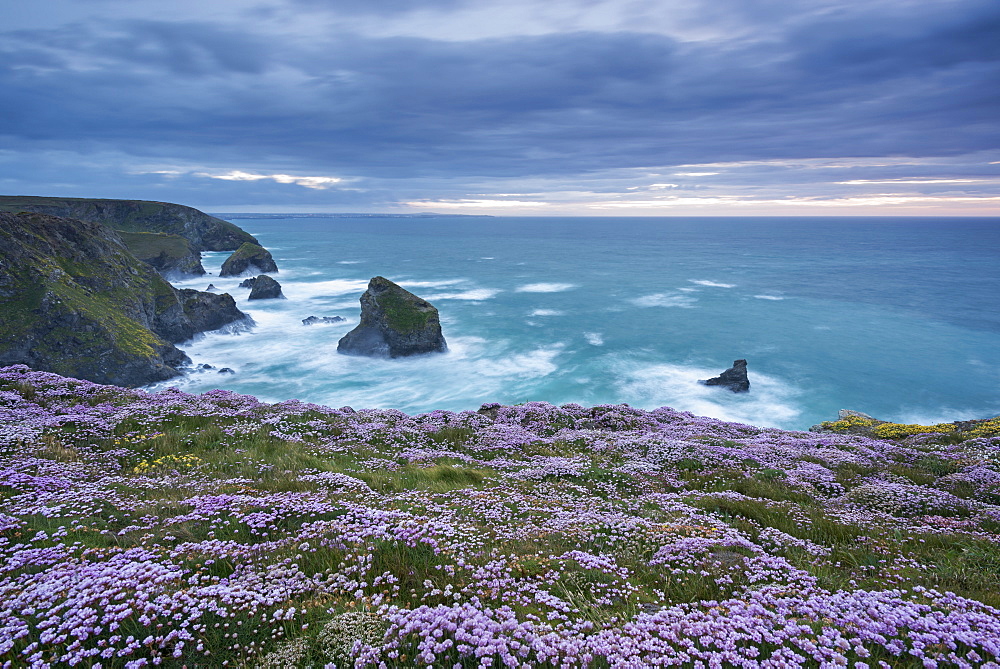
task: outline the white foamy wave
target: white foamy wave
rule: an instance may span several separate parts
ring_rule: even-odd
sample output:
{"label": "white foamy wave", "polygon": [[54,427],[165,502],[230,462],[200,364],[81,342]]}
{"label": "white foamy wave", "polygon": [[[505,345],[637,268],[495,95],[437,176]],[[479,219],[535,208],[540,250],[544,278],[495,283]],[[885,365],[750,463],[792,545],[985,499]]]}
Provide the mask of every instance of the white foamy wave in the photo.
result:
{"label": "white foamy wave", "polygon": [[672,293],[658,293],[635,298],[629,301],[640,307],[665,307],[694,308],[697,299],[687,295]]}
{"label": "white foamy wave", "polygon": [[698,285],[712,287],[728,288],[732,288],[736,286],[736,284],[731,284],[718,282],[707,280],[695,280],[691,279],[690,282]]}
{"label": "white foamy wave", "polygon": [[623,362],[614,366],[618,377],[616,384],[623,400],[636,406],[649,409],[665,406],[719,419],[756,425],[794,429],[796,425],[795,420],[801,412],[794,401],[799,392],[791,385],[777,378],[750,370],[751,390],[747,393],[734,393],[725,388],[701,385],[699,381],[717,376],[721,370],[673,364],[644,365],[633,361]]}
{"label": "white foamy wave", "polygon": [[698,289],[689,287],[683,287],[676,289],[679,291],[690,293],[698,292]]}
{"label": "white foamy wave", "polygon": [[429,301],[442,300],[459,300],[480,301],[490,299],[501,292],[500,290],[480,288],[482,289],[473,289],[457,292],[450,292],[429,294],[424,297]]}
{"label": "white foamy wave", "polygon": [[577,287],[575,284],[565,283],[533,283],[520,286],[516,288],[516,292],[547,293],[567,291]]}
{"label": "white foamy wave", "polygon": [[414,288],[440,288],[453,286],[459,284],[464,283],[468,280],[460,279],[451,279],[449,280],[428,280],[420,281],[404,280],[396,281],[400,286]]}
{"label": "white foamy wave", "polygon": [[583,332],[584,337],[588,343],[594,346],[600,346],[604,344],[604,339],[600,333],[590,332]]}
{"label": "white foamy wave", "polygon": [[364,261],[356,260],[344,260],[342,261],[337,261],[336,265],[337,264],[346,265],[360,264]]}
{"label": "white foamy wave", "polygon": [[904,409],[902,413],[897,416],[874,416],[879,419],[907,424],[926,425],[933,425],[941,423],[948,423],[956,421],[980,419],[998,415],[998,407],[981,411],[977,411],[966,409],[953,409],[945,407],[935,409]]}
{"label": "white foamy wave", "polygon": [[351,294],[355,294],[359,296],[367,289],[368,281],[355,279],[335,279],[326,281],[312,282],[291,282],[282,284],[282,292],[291,300],[299,300],[341,296]]}
{"label": "white foamy wave", "polygon": [[765,300],[778,301],[786,299],[781,296],[777,296],[764,294],[752,296],[757,299]]}
{"label": "white foamy wave", "polygon": [[548,309],[534,309],[528,316],[558,316],[565,315],[563,311]]}

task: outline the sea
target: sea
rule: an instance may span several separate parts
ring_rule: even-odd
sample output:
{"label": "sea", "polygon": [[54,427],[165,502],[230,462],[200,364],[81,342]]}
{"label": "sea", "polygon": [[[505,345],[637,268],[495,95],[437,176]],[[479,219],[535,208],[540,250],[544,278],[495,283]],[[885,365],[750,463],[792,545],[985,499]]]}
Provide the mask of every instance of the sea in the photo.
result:
{"label": "sea", "polygon": [[[731,421],[789,429],[806,429],[848,407],[887,420],[921,424],[1000,415],[1000,218],[637,218],[541,217],[284,218],[270,217],[232,219],[271,251],[280,269],[276,277],[287,299],[250,301],[240,279],[217,276],[228,253],[203,253],[207,276],[176,281],[175,286],[228,292],[256,324],[250,331],[208,333],[180,345],[194,361],[186,375],[149,388],[158,391],[171,386],[196,393],[223,388],[274,402],[292,399],[336,407],[394,408],[410,414],[436,410],[476,410],[482,403],[626,404],[647,409],[664,406]],[[359,299],[371,277],[382,275],[438,307],[448,352],[392,360],[338,355],[337,342],[360,321]],[[746,358],[751,390],[741,394],[700,384]],[[345,318],[337,324],[302,325],[308,316]]]}

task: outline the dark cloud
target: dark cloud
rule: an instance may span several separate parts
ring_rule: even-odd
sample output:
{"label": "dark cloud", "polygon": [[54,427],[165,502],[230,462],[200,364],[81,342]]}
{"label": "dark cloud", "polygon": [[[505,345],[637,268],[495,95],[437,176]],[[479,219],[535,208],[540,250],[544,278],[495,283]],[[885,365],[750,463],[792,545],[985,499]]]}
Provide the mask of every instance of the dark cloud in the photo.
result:
{"label": "dark cloud", "polygon": [[[796,13],[782,24],[780,11],[788,2],[735,3],[730,9],[769,26],[758,34],[726,40],[680,41],[662,35],[638,32],[578,32],[463,41],[444,41],[407,37],[368,37],[332,32],[327,38],[277,39],[262,27],[144,20],[8,33],[0,38],[0,139],[11,150],[112,151],[142,159],[361,177],[494,176],[571,174],[615,168],[741,160],[890,155],[943,156],[1000,148],[1000,5],[962,0],[922,14],[911,4],[876,3],[863,9],[826,5],[822,11]],[[403,12],[410,2],[365,3],[372,12]],[[277,199],[287,186],[254,182],[257,190]],[[335,3],[337,11],[361,11],[360,3]],[[210,182],[220,192],[247,186]]]}

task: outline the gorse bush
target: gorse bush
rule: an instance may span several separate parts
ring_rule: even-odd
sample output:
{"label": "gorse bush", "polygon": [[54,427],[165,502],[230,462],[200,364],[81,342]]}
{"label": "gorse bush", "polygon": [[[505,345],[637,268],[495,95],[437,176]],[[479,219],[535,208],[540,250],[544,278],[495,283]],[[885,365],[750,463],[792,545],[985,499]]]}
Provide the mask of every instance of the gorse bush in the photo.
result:
{"label": "gorse bush", "polygon": [[397,411],[334,409],[293,401],[271,404],[224,390],[193,396],[173,390],[152,394],[68,379],[19,367],[0,368],[0,662],[9,667],[586,667],[594,669],[658,666],[990,666],[1000,660],[1000,444],[993,420],[970,423],[946,433],[898,431],[896,441],[874,437],[875,425],[849,425],[868,434],[787,432],[702,418],[668,408],[645,411],[622,405],[556,407],[542,402],[409,416]]}

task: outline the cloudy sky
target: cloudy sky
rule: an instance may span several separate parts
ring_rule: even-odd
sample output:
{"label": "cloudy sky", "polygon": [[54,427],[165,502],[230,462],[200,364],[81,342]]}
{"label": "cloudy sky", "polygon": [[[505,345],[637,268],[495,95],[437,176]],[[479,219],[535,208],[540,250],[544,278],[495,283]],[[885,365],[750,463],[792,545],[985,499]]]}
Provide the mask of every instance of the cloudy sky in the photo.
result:
{"label": "cloudy sky", "polygon": [[445,212],[520,215],[1000,215],[1000,3],[996,0],[186,0],[0,0],[0,194],[162,199],[213,211]]}

